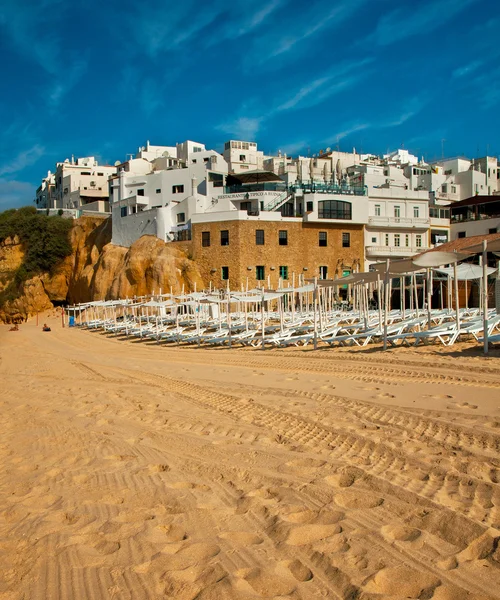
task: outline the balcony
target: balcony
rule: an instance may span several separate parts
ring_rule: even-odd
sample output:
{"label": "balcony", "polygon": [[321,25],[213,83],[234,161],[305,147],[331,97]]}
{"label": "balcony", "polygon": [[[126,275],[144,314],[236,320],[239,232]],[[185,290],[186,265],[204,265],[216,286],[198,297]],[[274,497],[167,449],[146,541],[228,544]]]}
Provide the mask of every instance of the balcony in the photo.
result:
{"label": "balcony", "polygon": [[242,185],[224,186],[224,194],[236,194],[256,192],[267,191],[277,191],[282,192],[286,191],[287,187],[284,182],[260,182],[262,183],[257,183]]}
{"label": "balcony", "polygon": [[429,249],[427,247],[405,246],[366,246],[366,256],[370,258],[378,258],[382,257],[387,258],[400,258],[409,257],[427,250]]}
{"label": "balcony", "polygon": [[426,229],[430,224],[430,218],[416,218],[394,217],[372,216],[368,217],[368,224],[373,227],[384,227],[409,228],[407,227]]}
{"label": "balcony", "polygon": [[338,185],[331,183],[324,183],[314,181],[310,182],[296,182],[290,186],[290,191],[296,192],[300,190],[303,193],[322,193],[329,194],[348,195],[363,196],[367,195],[367,187],[356,187],[346,184]]}

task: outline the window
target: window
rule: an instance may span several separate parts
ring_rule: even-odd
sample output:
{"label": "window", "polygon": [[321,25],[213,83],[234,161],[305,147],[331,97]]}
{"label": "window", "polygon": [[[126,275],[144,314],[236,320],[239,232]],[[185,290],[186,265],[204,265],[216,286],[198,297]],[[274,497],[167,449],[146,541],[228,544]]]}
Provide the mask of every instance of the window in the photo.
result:
{"label": "window", "polygon": [[306,204],[306,212],[312,212],[314,210],[313,205],[313,201],[307,201]]}
{"label": "window", "polygon": [[490,228],[489,230],[489,234],[493,234],[497,233],[497,228]]}
{"label": "window", "polygon": [[251,209],[251,202],[241,202],[240,205],[239,209],[243,211],[250,211]]}
{"label": "window", "polygon": [[247,165],[242,165],[244,164],[240,165],[240,169],[249,169],[249,166]]}
{"label": "window", "polygon": [[458,234],[458,238],[465,238],[466,236],[466,232],[464,231],[459,231]]}
{"label": "window", "polygon": [[381,205],[375,205],[375,216],[381,216]]}
{"label": "window", "polygon": [[352,208],[351,203],[342,201],[333,200],[319,201],[318,218],[334,219],[351,220],[352,218]]}
{"label": "window", "polygon": [[120,208],[120,216],[122,217],[126,217],[127,215],[127,207],[125,206]]}
{"label": "window", "polygon": [[285,230],[280,230],[279,233],[279,244],[280,246],[284,246],[288,245],[288,232]]}
{"label": "window", "polygon": [[178,213],[177,216],[177,223],[181,223],[185,222],[185,213]]}
{"label": "window", "polygon": [[209,162],[209,158],[208,157],[204,157],[204,163],[208,163]]}
{"label": "window", "polygon": [[456,186],[452,186],[451,189],[452,194],[456,194]]}
{"label": "window", "polygon": [[397,248],[398,247],[400,246],[400,234],[395,234],[394,237],[394,244]]}
{"label": "window", "polygon": [[422,235],[418,234],[416,236],[416,247],[420,248],[421,246],[422,248]]}
{"label": "window", "polygon": [[447,193],[447,184],[442,184],[441,189],[442,193]]}
{"label": "window", "polygon": [[342,235],[342,247],[346,248],[350,247],[350,233],[348,232],[343,232]]}
{"label": "window", "polygon": [[158,194],[161,193],[161,189],[156,189],[156,193]]}
{"label": "window", "polygon": [[104,173],[99,173],[98,171],[97,176],[104,176]]}
{"label": "window", "polygon": [[372,237],[371,240],[371,241],[374,245],[377,241],[377,238],[376,237]]}
{"label": "window", "polygon": [[413,214],[414,218],[419,218],[419,208],[418,206],[414,206],[413,209]]}
{"label": "window", "polygon": [[279,269],[279,274],[280,278],[284,280],[288,280],[288,266],[280,266]]}
{"label": "window", "polygon": [[221,230],[220,235],[221,233],[221,246],[228,246],[229,244],[229,231],[227,230]]}
{"label": "window", "polygon": [[408,247],[409,247],[409,234],[406,234],[405,237],[405,246]]}
{"label": "window", "polygon": [[263,266],[256,266],[256,279],[259,281],[261,281],[265,279],[265,267]]}
{"label": "window", "polygon": [[265,243],[265,237],[264,230],[256,230],[256,245],[264,245]]}
{"label": "window", "polygon": [[319,246],[322,247],[326,247],[327,245],[327,232],[319,232]]}
{"label": "window", "polygon": [[210,232],[202,232],[202,247],[209,247],[210,245]]}
{"label": "window", "polygon": [[401,214],[400,213],[400,206],[395,206],[394,209],[394,217],[396,218],[400,218]]}
{"label": "window", "polygon": [[137,189],[137,196],[144,196],[144,189]]}
{"label": "window", "polygon": [[389,234],[385,234],[385,246],[389,246]]}
{"label": "window", "polygon": [[224,280],[228,280],[229,278],[229,268],[228,266],[225,266],[221,267],[221,279]]}
{"label": "window", "polygon": [[240,155],[240,162],[245,162],[246,160],[246,155]]}
{"label": "window", "polygon": [[328,267],[326,266],[320,266],[319,269],[319,278],[323,280],[326,279],[327,279],[328,271]]}
{"label": "window", "polygon": [[176,185],[172,186],[172,193],[183,193],[184,191],[184,185]]}
{"label": "window", "polygon": [[197,163],[197,159],[192,159],[192,163],[195,164]]}

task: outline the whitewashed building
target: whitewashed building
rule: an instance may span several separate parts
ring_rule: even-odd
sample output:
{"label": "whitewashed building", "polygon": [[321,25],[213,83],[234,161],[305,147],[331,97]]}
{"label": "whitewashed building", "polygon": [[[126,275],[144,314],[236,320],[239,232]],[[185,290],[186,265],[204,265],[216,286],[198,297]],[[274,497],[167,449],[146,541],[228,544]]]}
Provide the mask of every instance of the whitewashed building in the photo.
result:
{"label": "whitewashed building", "polygon": [[253,142],[238,140],[230,140],[225,143],[224,148],[223,156],[228,165],[229,172],[239,173],[245,171],[262,170],[265,157],[263,152],[258,150],[257,143]]}
{"label": "whitewashed building", "polygon": [[56,171],[54,175],[54,188],[49,208],[62,209],[83,209],[101,212],[109,212],[109,188],[108,181],[109,177],[116,173],[116,167],[107,165],[101,166],[94,157],[84,157],[65,161],[57,164]]}
{"label": "whitewashed building", "polygon": [[206,211],[215,197],[220,193],[224,185],[224,178],[228,171],[228,166],[222,155],[210,150],[206,150],[204,145],[193,142],[185,142],[176,146],[174,156],[162,152],[150,162],[141,157],[118,166],[119,172],[111,181],[111,207],[113,220],[112,235],[112,243],[128,247],[138,238],[146,234],[155,236],[165,241],[189,239],[191,218],[193,214]]}

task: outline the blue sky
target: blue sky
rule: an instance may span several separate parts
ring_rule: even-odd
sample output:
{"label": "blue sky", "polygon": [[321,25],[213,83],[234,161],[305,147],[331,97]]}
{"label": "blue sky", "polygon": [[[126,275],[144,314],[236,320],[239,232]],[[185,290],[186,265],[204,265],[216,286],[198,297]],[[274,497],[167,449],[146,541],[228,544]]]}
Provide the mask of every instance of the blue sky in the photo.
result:
{"label": "blue sky", "polygon": [[0,0],[0,67],[3,92],[0,96],[0,210],[32,203],[36,187],[47,170],[65,157],[95,155],[103,164],[121,160],[149,139],[152,144],[169,145],[191,138],[221,152],[225,139],[254,139],[265,152],[314,153],[327,147],[378,153],[403,146],[429,160],[440,156],[443,148],[446,156],[500,155],[500,4],[495,0],[310,0],[271,0],[264,2],[241,0],[197,0],[142,2],[128,0],[76,3],[59,0]]}

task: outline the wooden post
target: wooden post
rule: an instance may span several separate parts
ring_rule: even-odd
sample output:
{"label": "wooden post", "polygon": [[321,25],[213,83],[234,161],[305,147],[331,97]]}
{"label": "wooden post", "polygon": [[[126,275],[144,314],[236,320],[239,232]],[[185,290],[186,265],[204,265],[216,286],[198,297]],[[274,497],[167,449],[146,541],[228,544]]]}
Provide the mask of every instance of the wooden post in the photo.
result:
{"label": "wooden post", "polygon": [[487,269],[487,241],[483,240],[482,258],[483,274],[483,288],[482,288],[484,296],[483,297],[483,331],[484,353],[486,356],[488,353],[488,292]]}

